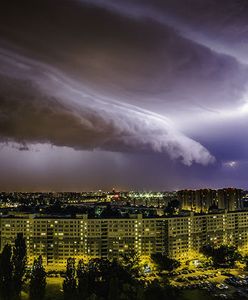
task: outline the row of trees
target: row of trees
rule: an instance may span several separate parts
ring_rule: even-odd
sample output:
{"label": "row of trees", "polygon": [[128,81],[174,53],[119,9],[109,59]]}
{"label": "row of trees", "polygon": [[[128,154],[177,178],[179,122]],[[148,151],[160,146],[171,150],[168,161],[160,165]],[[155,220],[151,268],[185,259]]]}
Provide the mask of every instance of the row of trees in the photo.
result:
{"label": "row of trees", "polygon": [[37,300],[41,300],[44,298],[46,289],[46,272],[42,262],[42,256],[39,256],[38,259],[35,259],[33,264],[30,276],[29,291],[30,299]]}
{"label": "row of trees", "polygon": [[14,244],[13,250],[11,245],[7,244],[0,255],[0,294],[3,299],[15,298],[19,296],[22,289],[25,272],[26,271],[27,257],[26,244],[22,234],[18,234]]}
{"label": "row of trees", "polygon": [[[26,278],[27,272],[27,254],[26,243],[24,238],[22,234],[17,234],[13,248],[10,244],[6,244],[0,256],[0,299],[10,300],[19,298]],[[31,299],[43,299],[45,294],[46,280],[46,273],[44,268],[42,264],[42,257],[40,256],[39,258],[34,260],[30,275],[30,282],[29,286],[30,296]]]}
{"label": "row of trees", "polygon": [[237,248],[233,246],[223,245],[215,247],[214,245],[206,245],[202,247],[201,251],[203,255],[210,259],[214,267],[220,267],[224,268],[226,267],[231,268],[235,266],[236,262],[242,259],[242,258],[241,254],[237,251]]}
{"label": "row of trees", "polygon": [[[126,300],[171,299],[177,299],[178,291],[170,287],[167,281],[163,279],[162,281],[154,280],[150,283],[143,278],[144,274],[139,255],[134,251],[130,251],[130,252],[121,256],[119,260],[115,259],[111,261],[107,259],[92,259],[87,262],[80,260],[76,267],[75,259],[70,257],[67,261],[67,265],[65,277],[63,284],[63,288],[65,300],[75,299],[96,300],[104,299],[109,300]],[[164,265],[160,267],[164,270]]]}
{"label": "row of trees", "polygon": [[127,299],[143,299],[141,295],[143,291],[143,283],[139,280],[141,273],[139,256],[134,252],[123,255],[120,260],[112,260],[95,258],[88,261],[80,260],[76,266],[74,257],[67,260],[67,264],[65,278],[63,283],[63,287],[65,299],[106,299],[110,300]]}
{"label": "row of trees", "polygon": [[167,256],[160,253],[156,253],[151,255],[151,259],[152,259],[156,266],[158,271],[172,271],[180,267],[181,263],[178,260],[170,258]]}

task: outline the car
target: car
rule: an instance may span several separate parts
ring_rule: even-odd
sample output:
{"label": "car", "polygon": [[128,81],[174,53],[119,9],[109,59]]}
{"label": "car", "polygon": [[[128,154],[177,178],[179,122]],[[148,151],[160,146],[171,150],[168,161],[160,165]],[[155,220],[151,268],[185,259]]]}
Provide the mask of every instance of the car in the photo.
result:
{"label": "car", "polygon": [[218,284],[217,283],[216,287],[221,290],[226,289],[228,289],[228,286],[222,283]]}
{"label": "car", "polygon": [[220,294],[219,296],[220,298],[227,299],[228,298],[226,294]]}

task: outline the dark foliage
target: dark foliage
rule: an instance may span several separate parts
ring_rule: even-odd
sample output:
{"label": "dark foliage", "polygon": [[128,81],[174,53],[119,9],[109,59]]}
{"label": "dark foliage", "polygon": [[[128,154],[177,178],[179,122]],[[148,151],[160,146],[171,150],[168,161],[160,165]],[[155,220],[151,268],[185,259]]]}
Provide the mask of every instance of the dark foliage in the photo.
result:
{"label": "dark foliage", "polygon": [[147,286],[145,290],[143,299],[146,300],[169,300],[173,299],[174,300],[179,299],[177,300],[181,299],[181,295],[180,291],[173,288],[168,285],[164,285],[160,282],[157,280],[155,280]]}
{"label": "dark foliage", "polygon": [[77,287],[76,278],[75,259],[73,258],[68,258],[67,261],[67,263],[65,277],[63,284],[63,288],[64,294],[65,299],[76,299],[77,295]]}
{"label": "dark foliage", "polygon": [[[72,299],[72,293],[75,298],[77,294],[78,299],[107,299],[111,300],[126,299],[134,300],[138,299],[138,295],[141,295],[143,290],[143,286],[138,279],[139,273],[138,269],[139,257],[136,253],[131,253],[128,255],[123,256],[122,260],[120,261],[115,260],[111,261],[104,259],[95,258],[86,263],[82,260],[79,261],[77,269],[77,284],[73,275],[70,271],[66,278],[72,278],[67,280],[67,285],[71,286],[71,291],[77,285],[77,292],[73,294],[70,290],[70,299]],[[64,287],[65,296],[67,291]],[[68,282],[72,283],[69,285]]]}
{"label": "dark foliage", "polygon": [[179,261],[175,259],[172,259],[160,253],[155,253],[157,254],[152,254],[151,257],[154,262],[157,266],[158,270],[163,271],[172,271],[177,268],[181,265]]}
{"label": "dark foliage", "polygon": [[27,259],[27,252],[25,238],[24,238],[22,233],[18,233],[16,238],[15,240],[15,244],[13,250],[13,259],[12,257],[13,265],[13,288],[16,295],[19,295],[22,289],[22,288],[24,281],[24,276],[26,271]]}
{"label": "dark foliage", "polygon": [[173,215],[180,207],[180,202],[176,199],[174,199],[170,201],[164,210],[164,213],[169,215]]}
{"label": "dark foliage", "polygon": [[31,273],[30,286],[29,288],[30,292],[30,299],[33,300],[41,300],[43,299],[45,295],[46,283],[46,273],[42,263],[42,257],[40,256],[39,255],[38,259],[35,259],[33,265]]}
{"label": "dark foliage", "polygon": [[7,244],[4,248],[0,256],[0,294],[2,299],[11,299],[12,297],[12,291],[13,277],[12,279],[13,274],[12,255],[12,250],[11,246]]}
{"label": "dark foliage", "polygon": [[237,248],[233,246],[224,245],[218,246],[220,247],[215,247],[211,245],[206,245],[202,247],[201,252],[206,256],[212,259],[214,267],[231,267],[235,266],[236,261],[240,260],[241,256],[237,250]]}

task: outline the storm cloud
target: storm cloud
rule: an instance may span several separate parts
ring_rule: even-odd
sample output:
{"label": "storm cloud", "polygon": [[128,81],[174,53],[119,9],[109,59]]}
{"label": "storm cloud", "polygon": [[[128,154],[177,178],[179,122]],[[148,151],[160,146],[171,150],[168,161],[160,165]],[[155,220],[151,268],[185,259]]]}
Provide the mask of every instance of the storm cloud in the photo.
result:
{"label": "storm cloud", "polygon": [[[140,186],[149,186],[143,168],[145,156],[149,159],[147,170],[159,170],[158,181],[150,183],[152,188],[160,188],[167,179],[167,167],[179,181],[178,186],[184,184],[194,186],[211,184],[206,176],[226,178],[223,174],[232,175],[226,167],[230,161],[238,161],[237,168],[248,160],[245,149],[248,145],[245,138],[248,96],[247,86],[248,76],[246,50],[247,6],[244,1],[213,1],[209,0],[165,1],[110,1],[99,0],[87,1],[46,0],[28,1],[5,0],[0,11],[0,140],[4,143],[20,143],[20,148],[31,154],[33,145],[49,144],[68,152],[68,159],[72,160],[71,155],[78,156],[67,149],[71,148],[82,152],[92,164],[91,174],[100,172],[93,162],[105,156],[104,152],[119,153],[118,158],[129,166],[132,174],[136,168],[143,171],[138,175]],[[115,167],[129,177],[129,171],[121,163]],[[153,163],[158,167],[158,160],[165,166],[164,170],[151,167]],[[179,173],[187,177],[189,173],[192,177],[191,181],[178,177]],[[133,174],[126,186],[138,180]],[[194,166],[194,162],[204,166]],[[168,158],[176,161],[171,164]],[[111,187],[111,175],[108,182]],[[177,186],[173,178],[173,187]]]}
{"label": "storm cloud", "polygon": [[180,158],[185,164],[189,165],[193,162],[204,164],[212,163],[215,159],[198,143],[184,136],[173,128],[169,121],[164,117],[138,108],[129,104],[124,105],[90,93],[79,85],[50,68],[5,51],[0,52],[0,61],[2,66],[0,91],[1,95],[0,109],[1,113],[0,134],[3,140],[25,143],[32,142],[47,142],[59,146],[67,146],[77,149],[99,149],[124,152],[128,151],[135,152],[148,151],[163,153],[167,153],[170,157],[175,159]]}

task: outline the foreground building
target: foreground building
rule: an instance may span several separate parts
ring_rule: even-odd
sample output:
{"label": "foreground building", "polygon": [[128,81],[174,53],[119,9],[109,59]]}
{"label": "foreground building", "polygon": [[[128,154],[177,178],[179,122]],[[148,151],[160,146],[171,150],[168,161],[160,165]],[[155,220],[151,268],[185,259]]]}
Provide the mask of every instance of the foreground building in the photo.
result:
{"label": "foreground building", "polygon": [[248,212],[243,211],[241,212],[226,212],[214,214],[198,214],[191,213],[187,216],[183,216],[154,218],[143,218],[142,215],[132,215],[128,218],[98,219],[89,219],[87,215],[79,215],[75,218],[58,217],[30,215],[18,215],[14,216],[0,217],[0,247],[1,251],[6,243],[13,243],[17,233],[21,232],[25,236],[27,245],[28,255],[30,262],[36,257],[41,254],[47,267],[55,268],[60,267],[64,267],[68,257],[74,257],[77,259],[89,257],[101,257],[111,259],[134,248],[141,256],[149,256],[153,253],[163,253],[173,258],[183,260],[187,260],[195,258],[199,255],[199,250],[204,244],[211,243],[216,245],[227,244],[237,246],[241,251],[248,252]]}

